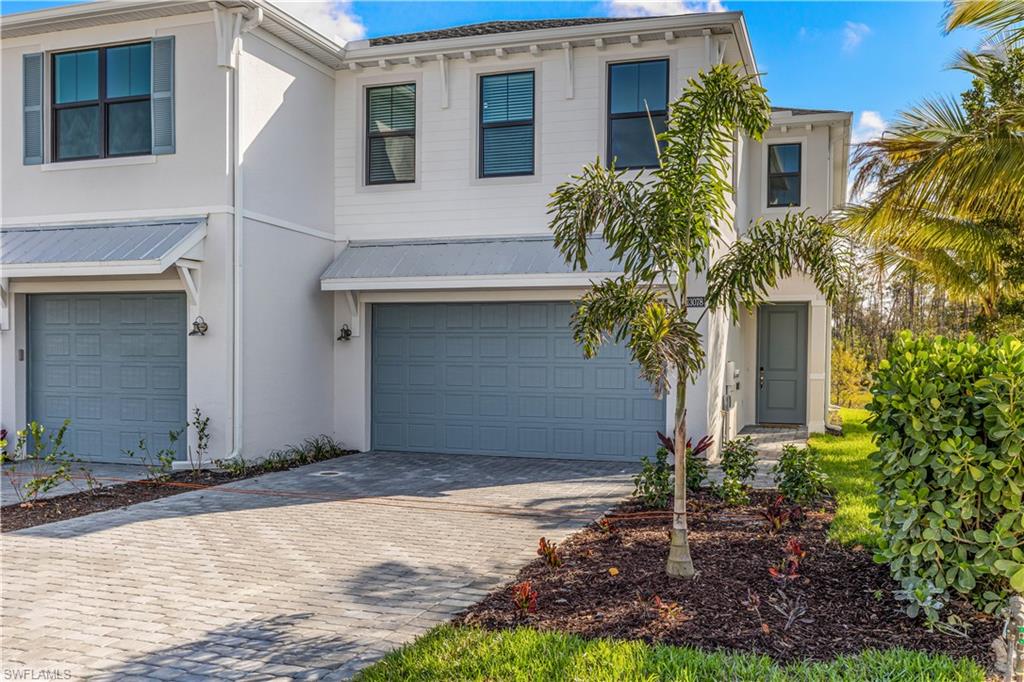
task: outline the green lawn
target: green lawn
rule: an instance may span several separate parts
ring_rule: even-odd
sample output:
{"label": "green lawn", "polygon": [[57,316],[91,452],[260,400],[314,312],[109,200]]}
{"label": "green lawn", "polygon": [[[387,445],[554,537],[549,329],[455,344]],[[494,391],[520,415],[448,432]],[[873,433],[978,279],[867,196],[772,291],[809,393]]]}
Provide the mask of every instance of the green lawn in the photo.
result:
{"label": "green lawn", "polygon": [[841,409],[843,436],[814,435],[809,442],[822,455],[822,465],[836,494],[838,505],[836,515],[829,532],[830,538],[847,545],[860,544],[870,548],[876,546],[879,539],[879,529],[868,517],[869,513],[876,509],[874,487],[867,457],[876,449],[864,423],[868,415],[866,409]]}
{"label": "green lawn", "polygon": [[415,642],[393,653],[355,678],[360,682],[403,680],[518,681],[642,681],[669,680],[684,682],[840,682],[874,682],[882,679],[903,682],[984,682],[984,672],[973,662],[904,651],[869,652],[824,663],[800,663],[781,667],[762,655],[708,653],[681,647],[648,645],[638,641],[588,640],[559,633],[542,633],[527,628],[495,632],[445,625],[435,628]]}

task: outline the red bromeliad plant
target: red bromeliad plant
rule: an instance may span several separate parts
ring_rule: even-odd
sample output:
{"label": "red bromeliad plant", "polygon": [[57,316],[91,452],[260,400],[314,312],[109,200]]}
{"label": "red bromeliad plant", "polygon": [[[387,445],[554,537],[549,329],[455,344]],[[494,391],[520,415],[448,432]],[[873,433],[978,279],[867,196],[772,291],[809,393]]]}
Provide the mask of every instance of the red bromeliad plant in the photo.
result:
{"label": "red bromeliad plant", "polygon": [[557,543],[553,542],[548,542],[545,537],[540,537],[537,554],[543,557],[548,566],[552,568],[556,568],[560,566],[562,562],[557,549]]}
{"label": "red bromeliad plant", "polygon": [[521,611],[527,613],[532,613],[536,611],[537,607],[537,599],[538,595],[537,591],[532,588],[530,581],[525,581],[518,584],[514,587],[512,598],[514,605]]}

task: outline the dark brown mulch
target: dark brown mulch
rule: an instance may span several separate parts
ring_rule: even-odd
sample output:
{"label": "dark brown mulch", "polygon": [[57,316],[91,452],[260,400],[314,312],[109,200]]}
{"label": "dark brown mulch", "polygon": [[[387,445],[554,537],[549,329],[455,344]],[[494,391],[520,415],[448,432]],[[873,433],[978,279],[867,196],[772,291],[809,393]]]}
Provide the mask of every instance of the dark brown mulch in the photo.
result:
{"label": "dark brown mulch", "polygon": [[[498,629],[523,625],[593,637],[609,637],[697,647],[708,650],[723,649],[762,653],[782,662],[800,659],[824,660],[869,649],[900,647],[975,659],[984,665],[990,664],[990,643],[998,634],[1001,624],[959,602],[946,608],[971,624],[967,638],[931,631],[903,614],[891,593],[897,587],[885,566],[874,564],[870,550],[843,547],[825,540],[832,513],[827,509],[810,513],[800,529],[787,528],[777,536],[768,535],[758,512],[773,497],[773,493],[754,493],[751,506],[728,508],[703,492],[690,501],[691,548],[698,575],[691,580],[668,577],[663,571],[668,551],[669,517],[614,519],[611,534],[591,525],[559,546],[563,566],[552,570],[540,558],[521,570],[515,583],[528,580],[538,593],[536,613],[528,614],[515,609],[511,596],[514,583],[496,591],[458,618],[460,623]],[[792,537],[797,537],[807,552],[797,579],[780,588],[766,570],[783,559],[785,543]],[[807,613],[786,631],[786,618],[771,606],[781,601],[779,589],[789,600],[801,599]],[[760,598],[759,613],[749,607],[751,594]],[[655,596],[668,606],[660,609],[654,605]],[[624,505],[618,512],[637,511]]]}
{"label": "dark brown mulch", "polygon": [[172,472],[165,482],[145,480],[133,481],[37,500],[29,506],[14,504],[0,507],[0,532],[8,532],[122,507],[191,491],[197,489],[235,481],[247,477],[220,471],[202,471],[195,474],[190,471]]}

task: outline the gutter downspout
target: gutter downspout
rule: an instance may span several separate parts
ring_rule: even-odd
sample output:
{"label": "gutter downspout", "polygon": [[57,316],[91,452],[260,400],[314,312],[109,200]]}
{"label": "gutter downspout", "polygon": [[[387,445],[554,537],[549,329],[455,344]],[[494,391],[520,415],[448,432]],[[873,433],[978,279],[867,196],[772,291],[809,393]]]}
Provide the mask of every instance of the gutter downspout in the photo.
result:
{"label": "gutter downspout", "polygon": [[244,211],[243,202],[244,179],[240,124],[241,120],[240,104],[241,100],[240,67],[242,48],[241,36],[263,22],[263,10],[259,7],[243,21],[242,10],[225,11],[216,3],[210,3],[214,14],[214,22],[218,44],[218,65],[231,70],[231,88],[230,99],[231,117],[230,144],[231,148],[232,198],[233,221],[232,232],[233,249],[232,300],[232,434],[231,439],[232,449],[226,459],[241,459],[243,438],[243,375],[241,343],[242,323],[243,235]]}

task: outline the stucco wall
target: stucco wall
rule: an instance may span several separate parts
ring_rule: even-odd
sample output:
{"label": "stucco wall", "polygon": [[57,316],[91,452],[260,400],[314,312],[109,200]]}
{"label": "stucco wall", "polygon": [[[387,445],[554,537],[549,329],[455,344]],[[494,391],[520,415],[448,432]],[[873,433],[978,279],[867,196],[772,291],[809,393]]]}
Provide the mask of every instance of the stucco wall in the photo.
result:
{"label": "stucco wall", "polygon": [[[2,41],[2,103],[0,109],[2,124],[2,217],[5,224],[22,222],[26,219],[71,215],[102,220],[140,210],[172,209],[223,206],[230,203],[229,163],[227,142],[226,73],[216,66],[216,42],[210,13],[51,33]],[[22,55],[26,53],[88,47],[151,38],[158,35],[175,35],[176,154],[57,163],[29,166],[22,165]],[[47,159],[51,158],[50,127],[52,120],[48,106],[44,114]],[[50,76],[46,76],[48,105]]]}
{"label": "stucco wall", "polygon": [[243,455],[250,459],[315,434],[334,435],[333,360],[335,337],[331,295],[320,291],[319,276],[334,257],[333,223],[333,129],[334,79],[271,39],[252,33],[245,35],[240,63],[242,108],[241,140],[244,202],[242,291]]}

